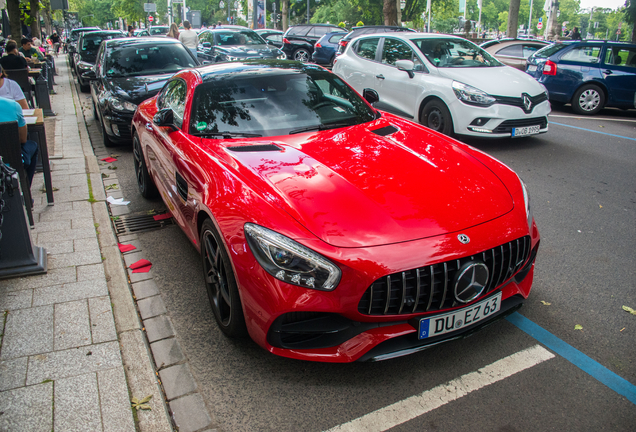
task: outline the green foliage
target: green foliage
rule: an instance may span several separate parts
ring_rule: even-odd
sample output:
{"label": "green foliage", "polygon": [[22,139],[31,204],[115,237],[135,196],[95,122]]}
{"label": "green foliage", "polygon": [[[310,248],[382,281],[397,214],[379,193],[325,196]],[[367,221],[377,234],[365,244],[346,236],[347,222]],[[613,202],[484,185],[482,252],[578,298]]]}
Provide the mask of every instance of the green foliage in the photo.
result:
{"label": "green foliage", "polygon": [[506,32],[507,28],[508,18],[509,12],[507,11],[503,11],[505,12],[500,12],[498,15],[499,24],[498,29],[502,32]]}
{"label": "green foliage", "polygon": [[356,26],[364,26],[364,23],[362,21],[358,21],[358,23],[356,23]]}

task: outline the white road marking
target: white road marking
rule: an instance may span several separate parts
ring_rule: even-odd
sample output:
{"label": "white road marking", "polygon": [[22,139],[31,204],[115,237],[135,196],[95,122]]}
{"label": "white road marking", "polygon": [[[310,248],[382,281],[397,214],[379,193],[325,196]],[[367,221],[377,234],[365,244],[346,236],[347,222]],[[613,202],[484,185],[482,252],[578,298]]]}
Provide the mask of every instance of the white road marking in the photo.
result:
{"label": "white road marking", "polygon": [[384,431],[411,420],[479,389],[504,379],[555,357],[552,353],[539,345],[535,346],[519,352],[497,361],[474,372],[469,373],[449,382],[381,409],[375,411],[331,429],[327,432],[361,432]]}
{"label": "white road marking", "polygon": [[628,122],[636,122],[636,119],[633,120],[629,119],[606,118],[596,117],[579,116],[569,115],[561,115],[549,114],[549,118],[550,117],[569,118],[581,120],[594,120],[605,121]]}

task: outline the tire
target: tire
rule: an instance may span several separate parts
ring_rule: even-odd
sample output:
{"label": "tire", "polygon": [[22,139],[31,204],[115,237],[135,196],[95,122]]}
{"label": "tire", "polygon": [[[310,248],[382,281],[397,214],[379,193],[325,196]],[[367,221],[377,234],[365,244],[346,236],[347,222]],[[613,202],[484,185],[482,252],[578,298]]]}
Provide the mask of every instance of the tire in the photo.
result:
{"label": "tire", "polygon": [[111,147],[115,147],[116,145],[109,137],[105,129],[105,127],[102,122],[102,128],[103,142],[104,146],[109,148]]}
{"label": "tire", "polygon": [[573,110],[578,114],[591,115],[597,114],[603,107],[605,102],[605,97],[603,92],[599,87],[590,84],[581,87],[575,92],[571,102]]}
{"label": "tire", "polygon": [[247,337],[247,331],[238,289],[228,255],[217,231],[210,219],[206,219],[202,225],[200,241],[204,280],[211,307],[218,325],[222,332],[229,337]]}
{"label": "tire", "polygon": [[327,66],[330,69],[332,69],[334,65],[334,61],[336,56],[335,53],[331,58]]}
{"label": "tire", "polygon": [[96,106],[93,100],[92,104],[93,108],[93,113],[95,121],[98,121],[99,118]]}
{"label": "tire", "polygon": [[298,48],[300,49],[295,50],[292,56],[292,59],[296,61],[300,61],[304,63],[305,63],[309,62],[311,55],[307,49],[303,48]]}
{"label": "tire", "polygon": [[451,136],[453,132],[453,126],[451,114],[445,104],[441,100],[435,99],[426,103],[421,113],[420,120],[421,124],[431,129],[449,136]]}
{"label": "tire", "polygon": [[88,84],[84,84],[82,81],[78,79],[78,82],[80,86],[80,91],[84,93],[86,93],[90,92],[90,85]]}
{"label": "tire", "polygon": [[133,145],[134,167],[138,187],[141,194],[144,198],[156,198],[159,194],[158,190],[154,182],[147,169],[142,148],[137,134],[135,132],[133,139]]}

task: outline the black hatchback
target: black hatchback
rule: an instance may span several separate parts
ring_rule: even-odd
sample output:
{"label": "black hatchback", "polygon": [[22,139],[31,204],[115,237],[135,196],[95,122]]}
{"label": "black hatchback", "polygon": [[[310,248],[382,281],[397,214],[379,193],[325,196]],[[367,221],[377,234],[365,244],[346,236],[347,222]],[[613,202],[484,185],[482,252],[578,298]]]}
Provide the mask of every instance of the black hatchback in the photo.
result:
{"label": "black hatchback", "polygon": [[94,66],[96,59],[98,50],[102,41],[111,39],[127,37],[124,33],[118,30],[106,30],[104,31],[95,31],[83,33],[78,40],[74,56],[75,71],[81,91],[85,92],[89,92],[89,81],[82,79],[82,74],[90,69]]}
{"label": "black hatchback", "polygon": [[283,44],[282,51],[286,54],[287,59],[305,62],[310,60],[314,50],[315,43],[323,36],[328,33],[341,31],[348,32],[348,30],[331,24],[306,24],[289,27],[283,37]]}

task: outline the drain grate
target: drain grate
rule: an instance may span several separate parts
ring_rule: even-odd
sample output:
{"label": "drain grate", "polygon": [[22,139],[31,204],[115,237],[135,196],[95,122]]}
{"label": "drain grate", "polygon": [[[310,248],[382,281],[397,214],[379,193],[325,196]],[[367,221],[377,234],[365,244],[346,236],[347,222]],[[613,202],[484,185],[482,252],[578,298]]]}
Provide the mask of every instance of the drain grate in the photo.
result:
{"label": "drain grate", "polygon": [[140,214],[136,215],[129,215],[121,216],[113,221],[114,227],[117,235],[140,232],[155,230],[163,228],[169,225],[174,225],[173,218],[164,219],[158,221],[153,218],[157,215]]}

